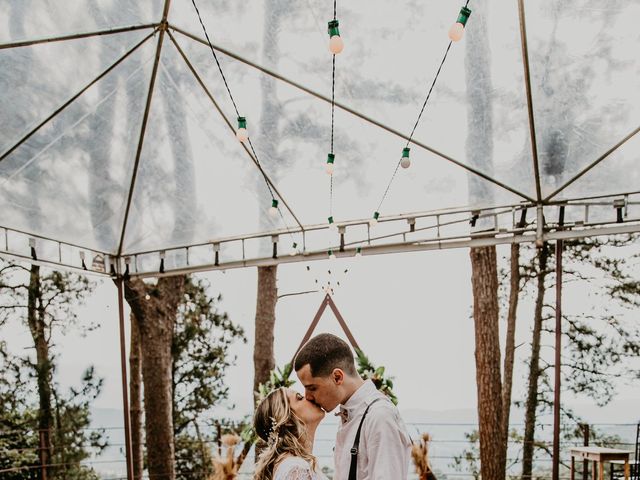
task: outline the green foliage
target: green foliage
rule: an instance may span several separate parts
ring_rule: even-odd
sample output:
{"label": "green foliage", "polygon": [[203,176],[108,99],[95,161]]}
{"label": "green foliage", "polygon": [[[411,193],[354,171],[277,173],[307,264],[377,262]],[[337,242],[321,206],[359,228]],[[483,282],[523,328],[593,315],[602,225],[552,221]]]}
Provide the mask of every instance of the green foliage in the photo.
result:
{"label": "green foliage", "polygon": [[[94,284],[82,276],[54,271],[46,273],[38,267],[27,268],[18,264],[0,263],[0,326],[10,322],[23,324],[30,333],[46,343],[48,357],[39,366],[31,354],[19,355],[9,353],[5,344],[0,344],[0,436],[0,468],[17,468],[38,465],[40,404],[39,399],[38,382],[48,384],[51,394],[50,402],[52,423],[49,434],[52,448],[50,463],[57,465],[48,469],[48,479],[92,480],[98,477],[93,469],[79,463],[95,454],[99,454],[107,445],[102,430],[88,430],[90,423],[90,405],[102,389],[102,380],[96,377],[93,367],[87,367],[79,386],[63,392],[55,381],[56,362],[54,337],[76,327],[83,334],[97,327],[90,323],[79,323],[75,310],[92,291]],[[30,281],[39,287],[31,290],[36,311],[30,324],[27,319]],[[3,478],[30,478],[34,470],[18,470]]]}
{"label": "green foliage", "polygon": [[[613,237],[580,239],[565,242],[563,257],[563,284],[567,287],[577,283],[583,285],[593,305],[582,303],[573,312],[566,304],[563,310],[563,387],[575,394],[587,396],[601,406],[608,404],[615,395],[617,384],[625,379],[639,378],[640,372],[629,360],[640,358],[640,328],[630,315],[640,303],[640,283],[637,279],[638,263],[637,234]],[[548,283],[545,287],[545,306],[543,313],[543,343],[552,343],[555,330],[555,311],[551,305],[555,303],[554,275],[555,253],[550,250]],[[539,272],[535,260],[535,248],[525,248],[521,250],[525,257],[521,269],[525,283],[522,289],[532,295]],[[543,381],[541,385],[541,407],[550,402],[551,388]],[[541,367],[542,373],[553,369],[553,364],[543,359]]]}
{"label": "green foliage", "polygon": [[480,463],[479,440],[479,430],[474,430],[470,432],[465,432],[465,438],[470,445],[459,455],[453,456],[453,461],[450,465],[455,471],[462,472],[469,474],[476,480],[480,480]]}
{"label": "green foliage", "polygon": [[368,358],[360,349],[355,350],[357,354],[358,372],[363,379],[371,379],[378,390],[387,395],[392,402],[396,405],[398,404],[398,400],[392,389],[393,389],[393,377],[385,377],[385,366],[375,367]]}
{"label": "green foliage", "polygon": [[260,403],[271,391],[283,387],[289,387],[295,383],[295,381],[290,379],[293,368],[292,363],[288,363],[281,369],[278,367],[271,371],[269,377],[269,381],[264,384],[260,384],[259,386],[256,404]]}
{"label": "green foliage", "polygon": [[232,421],[222,421],[223,429],[217,429],[217,420],[213,418],[212,409],[228,399],[228,387],[224,379],[227,369],[236,362],[229,350],[236,341],[246,342],[243,329],[232,322],[226,313],[220,312],[218,306],[222,296],[213,298],[208,295],[209,284],[201,279],[187,277],[183,299],[178,308],[172,346],[173,368],[172,372],[176,471],[176,479],[205,479],[212,473],[211,447],[218,439],[218,431],[234,431],[240,429]]}

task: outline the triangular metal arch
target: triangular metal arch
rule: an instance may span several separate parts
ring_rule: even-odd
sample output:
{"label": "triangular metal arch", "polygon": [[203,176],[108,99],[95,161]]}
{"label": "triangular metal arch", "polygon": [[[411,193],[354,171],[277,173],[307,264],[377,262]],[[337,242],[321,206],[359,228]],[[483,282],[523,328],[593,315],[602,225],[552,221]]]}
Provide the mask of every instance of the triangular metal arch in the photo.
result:
{"label": "triangular metal arch", "polygon": [[292,358],[291,363],[293,365],[296,356],[300,350],[311,337],[322,315],[328,306],[330,307],[334,314],[343,331],[347,337],[352,347],[357,351],[361,350],[359,346],[332,298],[330,294],[327,293],[323,299],[321,304],[314,318],[300,344],[296,350]]}

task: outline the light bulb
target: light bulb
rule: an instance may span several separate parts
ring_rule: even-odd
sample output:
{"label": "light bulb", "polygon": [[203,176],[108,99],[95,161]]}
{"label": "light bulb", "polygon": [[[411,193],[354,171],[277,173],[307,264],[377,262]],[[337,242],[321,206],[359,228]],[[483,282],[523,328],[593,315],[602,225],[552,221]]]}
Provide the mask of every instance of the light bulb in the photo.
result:
{"label": "light bulb", "polygon": [[337,225],[335,224],[332,216],[328,217],[328,223],[329,229],[331,232],[335,232],[337,229]]}
{"label": "light bulb", "polygon": [[145,297],[146,300],[150,300],[150,298],[151,298],[149,294],[146,294]]}
{"label": "light bulb", "polygon": [[452,41],[456,42],[462,39],[464,32],[464,28],[471,13],[471,10],[468,8],[463,6],[460,10],[456,23],[453,24],[448,33],[449,37]]}
{"label": "light bulb", "polygon": [[362,256],[362,249],[361,247],[357,247],[356,251],[355,256],[356,257],[358,258]]}
{"label": "light bulb", "polygon": [[341,53],[344,47],[344,43],[340,36],[339,29],[339,22],[337,19],[328,22],[328,33],[330,37],[329,48],[330,52],[335,55]]}
{"label": "light bulb", "polygon": [[370,227],[374,227],[378,224],[379,212],[375,211],[373,216],[369,221],[369,223]]}
{"label": "light bulb", "polygon": [[329,47],[329,49],[332,54],[338,54],[342,52],[344,47],[344,43],[342,39],[339,35],[335,35],[330,38]]}
{"label": "light bulb", "polygon": [[269,215],[272,217],[276,217],[278,214],[278,200],[274,199],[272,199],[272,204],[270,208],[269,209]]}
{"label": "light bulb", "polygon": [[289,253],[290,256],[294,256],[298,253],[297,248],[297,243],[294,242],[292,245],[292,247]]}
{"label": "light bulb", "polygon": [[244,117],[238,117],[238,128],[236,132],[236,136],[237,138],[240,142],[244,142],[248,140],[248,133],[246,127],[246,118]]}
{"label": "light bulb", "polygon": [[238,139],[240,142],[244,142],[248,140],[248,133],[246,128],[239,128],[236,133],[237,140]]}
{"label": "light bulb", "polygon": [[334,164],[332,163],[327,163],[326,166],[326,173],[329,175],[333,175],[334,171]]}
{"label": "light bulb", "polygon": [[336,256],[332,250],[329,250],[329,259],[331,260],[335,260],[336,258]]}
{"label": "light bulb", "polygon": [[401,162],[400,163],[402,167],[406,169],[407,168],[411,165],[411,161],[409,157],[410,148],[404,148],[402,154]]}
{"label": "light bulb", "polygon": [[327,174],[332,175],[334,171],[334,167],[335,155],[329,152],[326,164],[326,170]]}
{"label": "light bulb", "polygon": [[456,42],[462,39],[464,32],[464,27],[461,23],[457,22],[455,23],[454,23],[450,29],[448,34],[450,39],[455,42]]}

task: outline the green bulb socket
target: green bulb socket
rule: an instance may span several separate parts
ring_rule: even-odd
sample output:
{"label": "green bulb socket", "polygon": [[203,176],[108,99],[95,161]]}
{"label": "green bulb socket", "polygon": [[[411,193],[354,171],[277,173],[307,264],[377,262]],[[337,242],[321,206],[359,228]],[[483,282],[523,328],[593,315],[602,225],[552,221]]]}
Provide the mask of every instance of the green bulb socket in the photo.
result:
{"label": "green bulb socket", "polygon": [[278,200],[276,199],[272,199],[272,208],[278,208]]}
{"label": "green bulb socket", "polygon": [[361,247],[357,247],[356,250],[356,254],[361,254],[362,250],[362,248]]}
{"label": "green bulb socket", "polygon": [[328,222],[330,225],[334,223],[334,220],[332,216],[331,216],[329,217],[328,218]]}
{"label": "green bulb socket", "polygon": [[402,152],[402,158],[409,158],[410,148],[404,148]]}
{"label": "green bulb socket", "polygon": [[459,13],[458,20],[457,18],[457,23],[461,23],[464,27],[465,26],[469,17],[471,13],[470,9],[466,7],[462,7]]}
{"label": "green bulb socket", "polygon": [[378,220],[379,216],[379,212],[375,211],[377,212],[374,212],[373,218],[376,220]]}
{"label": "green bulb socket", "polygon": [[328,22],[328,32],[330,37],[336,36],[340,36],[339,29],[339,24],[338,20],[333,20]]}
{"label": "green bulb socket", "polygon": [[238,128],[245,128],[246,130],[246,118],[244,117],[238,117]]}
{"label": "green bulb socket", "polygon": [[333,251],[332,250],[328,250],[328,254],[329,256],[333,255]]}
{"label": "green bulb socket", "polygon": [[292,248],[295,249],[297,248],[297,243],[295,242],[293,242]]}
{"label": "green bulb socket", "polygon": [[328,156],[327,160],[327,164],[334,164],[335,156],[334,154],[329,153]]}

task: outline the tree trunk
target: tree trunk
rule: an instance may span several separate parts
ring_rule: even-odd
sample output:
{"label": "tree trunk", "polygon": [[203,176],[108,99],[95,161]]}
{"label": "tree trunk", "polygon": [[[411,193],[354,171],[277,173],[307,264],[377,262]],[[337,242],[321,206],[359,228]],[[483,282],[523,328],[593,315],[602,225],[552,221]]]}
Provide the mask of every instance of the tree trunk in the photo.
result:
{"label": "tree trunk", "polygon": [[480,443],[481,475],[484,480],[505,480],[506,453],[502,448],[502,393],[500,371],[499,313],[497,293],[498,288],[496,250],[492,247],[470,248],[472,268],[472,282],[474,301],[473,313],[474,317],[476,349],[475,353],[478,400],[478,410]]}
{"label": "tree trunk", "polygon": [[147,285],[139,279],[125,280],[125,297],[138,324],[142,357],[142,374],[144,386],[145,426],[148,472],[151,479],[171,480],[175,479],[174,454],[172,383],[172,360],[171,349],[177,308],[184,290],[185,276],[159,278],[157,285]]}
{"label": "tree trunk", "polygon": [[510,271],[510,284],[509,305],[507,319],[507,328],[505,346],[505,353],[502,392],[502,429],[503,447],[506,453],[508,448],[509,426],[510,412],[512,392],[512,383],[514,363],[515,349],[516,316],[519,296],[520,282],[520,274],[519,255],[520,247],[518,243],[511,244]]}
{"label": "tree trunk", "polygon": [[269,380],[269,372],[275,368],[274,348],[273,347],[274,340],[275,310],[277,299],[277,292],[276,279],[277,265],[265,267],[258,267],[258,282],[255,324],[254,365],[254,373],[253,392],[257,392],[259,384],[264,383]]}
{"label": "tree trunk", "polygon": [[525,424],[523,454],[522,480],[531,480],[534,448],[534,438],[536,422],[536,414],[538,403],[538,385],[540,374],[539,364],[542,321],[542,313],[545,290],[545,281],[547,272],[548,244],[545,242],[541,248],[537,251],[539,266],[537,282],[537,295],[534,316],[534,325],[531,352],[527,394],[525,410]]}
{"label": "tree trunk", "polygon": [[40,465],[51,465],[52,451],[51,437],[53,425],[51,376],[51,360],[49,356],[49,347],[45,333],[45,323],[40,280],[40,267],[36,265],[31,265],[28,295],[28,305],[27,320],[36,351],[36,373],[39,402],[38,415],[38,424],[40,439]]}
{"label": "tree trunk", "polygon": [[143,461],[142,422],[142,385],[140,336],[136,319],[132,312],[130,317],[131,331],[131,339],[129,365],[130,365],[130,410],[132,451],[133,475],[135,480],[141,480],[144,468]]}

